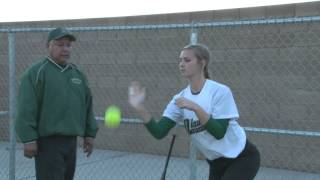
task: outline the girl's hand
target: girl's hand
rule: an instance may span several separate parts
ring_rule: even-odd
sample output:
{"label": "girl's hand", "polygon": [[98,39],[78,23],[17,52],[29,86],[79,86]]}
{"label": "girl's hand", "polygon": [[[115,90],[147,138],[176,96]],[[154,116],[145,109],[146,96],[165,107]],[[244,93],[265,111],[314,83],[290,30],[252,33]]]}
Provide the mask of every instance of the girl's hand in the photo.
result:
{"label": "girl's hand", "polygon": [[188,98],[182,97],[180,97],[176,99],[175,102],[175,103],[178,107],[187,109],[193,111],[195,111],[197,107],[197,104],[192,101],[187,99]]}
{"label": "girl's hand", "polygon": [[133,108],[137,109],[137,110],[142,108],[145,98],[146,94],[145,87],[142,87],[140,83],[141,82],[136,81],[132,81],[128,89],[128,99],[129,103]]}

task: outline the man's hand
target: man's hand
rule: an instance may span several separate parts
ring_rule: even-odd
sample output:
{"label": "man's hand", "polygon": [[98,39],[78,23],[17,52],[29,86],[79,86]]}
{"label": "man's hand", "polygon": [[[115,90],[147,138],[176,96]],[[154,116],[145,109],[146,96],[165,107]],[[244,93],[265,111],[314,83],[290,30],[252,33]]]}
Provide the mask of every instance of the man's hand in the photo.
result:
{"label": "man's hand", "polygon": [[26,143],[24,145],[24,156],[28,158],[31,158],[35,156],[36,154],[37,156],[38,146],[37,148],[37,143],[35,140],[34,142]]}
{"label": "man's hand", "polygon": [[84,153],[87,153],[87,157],[89,157],[91,154],[93,150],[93,148],[94,138],[90,137],[85,137],[83,143],[83,149]]}

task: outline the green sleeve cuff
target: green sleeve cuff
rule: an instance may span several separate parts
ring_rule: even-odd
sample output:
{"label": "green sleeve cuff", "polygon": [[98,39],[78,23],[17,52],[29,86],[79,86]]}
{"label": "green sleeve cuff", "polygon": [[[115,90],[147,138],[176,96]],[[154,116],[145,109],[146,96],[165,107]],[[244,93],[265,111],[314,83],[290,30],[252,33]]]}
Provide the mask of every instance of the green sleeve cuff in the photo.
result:
{"label": "green sleeve cuff", "polygon": [[86,130],[85,137],[90,137],[95,138],[98,131],[98,128],[96,128],[94,129]]}
{"label": "green sleeve cuff", "polygon": [[91,137],[95,138],[97,133],[99,129],[95,118],[94,119],[93,114],[90,114],[90,118],[89,116],[88,119],[86,122],[85,137]]}
{"label": "green sleeve cuff", "polygon": [[[92,99],[91,91],[90,90],[88,86],[87,88],[87,100],[86,104],[87,110],[86,127],[85,134],[86,137],[91,137],[95,138],[99,128],[98,127],[97,122],[94,116],[93,110]],[[86,78],[84,78],[85,80],[86,82]]]}
{"label": "green sleeve cuff", "polygon": [[228,125],[230,119],[214,119],[210,116],[209,120],[207,122],[204,126],[209,133],[214,136],[218,140],[223,138],[226,132]]}
{"label": "green sleeve cuff", "polygon": [[147,123],[145,125],[149,132],[157,139],[161,139],[165,137],[172,128],[176,125],[176,122],[172,120],[171,119],[166,117],[162,117],[157,123],[153,118]]}

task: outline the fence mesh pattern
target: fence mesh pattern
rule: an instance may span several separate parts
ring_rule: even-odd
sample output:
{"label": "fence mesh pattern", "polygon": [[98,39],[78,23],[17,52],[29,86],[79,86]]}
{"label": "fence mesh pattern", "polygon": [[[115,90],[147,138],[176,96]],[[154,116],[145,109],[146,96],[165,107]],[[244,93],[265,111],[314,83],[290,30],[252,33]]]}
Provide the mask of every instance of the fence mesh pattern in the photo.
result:
{"label": "fence mesh pattern", "polygon": [[[202,155],[197,153],[196,161],[191,159],[189,139],[183,128],[179,126],[162,140],[156,140],[149,134],[141,123],[136,123],[137,116],[127,103],[127,88],[131,80],[140,80],[147,90],[147,106],[153,116],[159,119],[166,105],[173,95],[187,84],[186,80],[181,78],[178,68],[178,57],[182,47],[190,43],[191,32],[195,32],[199,43],[207,44],[211,52],[211,61],[209,67],[211,78],[230,87],[234,95],[240,114],[240,124],[245,127],[259,128],[256,131],[248,131],[248,138],[258,146],[261,154],[263,168],[277,169],[274,179],[283,179],[282,171],[305,174],[294,174],[293,177],[306,177],[305,173],[316,179],[320,171],[320,140],[319,135],[320,123],[318,119],[320,115],[320,60],[320,21],[301,21],[281,23],[246,23],[230,22],[223,24],[211,24],[199,26],[195,24],[187,25],[168,25],[112,27],[72,28],[78,40],[73,45],[71,62],[75,64],[87,75],[94,98],[94,109],[100,129],[95,141],[95,150],[91,158],[86,158],[82,151],[82,139],[78,138],[79,148],[75,179],[160,179],[173,133],[177,135],[167,173],[167,179],[203,179],[208,179],[208,166]],[[47,53],[46,46],[47,30],[18,29],[14,32],[15,44],[16,86],[23,71],[32,64],[40,60]],[[8,31],[0,34],[1,39],[0,86],[2,96],[0,98],[0,111],[9,111],[8,70]],[[1,166],[0,177],[9,178],[9,118],[3,114],[0,118],[0,151]],[[15,172],[16,179],[35,179],[33,160],[23,158],[22,145],[17,141],[16,151]],[[107,129],[102,120],[106,107],[117,104],[122,110],[123,122],[118,129]],[[260,128],[271,129],[281,129],[306,132],[301,135],[292,135],[259,131]],[[270,174],[260,171],[256,179],[266,179]],[[314,131],[314,136],[306,134]]]}

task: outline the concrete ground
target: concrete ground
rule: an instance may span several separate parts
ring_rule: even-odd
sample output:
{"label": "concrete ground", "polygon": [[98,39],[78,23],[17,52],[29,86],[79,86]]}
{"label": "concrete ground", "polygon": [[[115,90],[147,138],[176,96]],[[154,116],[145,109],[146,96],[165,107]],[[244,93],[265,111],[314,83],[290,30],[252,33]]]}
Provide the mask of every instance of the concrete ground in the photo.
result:
{"label": "concrete ground", "polygon": [[[95,150],[91,157],[87,158],[80,148],[78,151],[77,167],[74,180],[159,180],[162,173],[166,158],[165,156],[159,156],[147,154],[142,154],[126,152],[121,152],[105,150]],[[255,180],[320,180],[320,174],[316,174],[294,171],[261,167]],[[190,162],[188,159],[172,157],[168,167],[166,179],[169,180],[190,180]],[[35,180],[34,164],[32,159],[28,159],[23,157],[21,148],[18,144],[16,154],[16,167],[15,180]],[[9,144],[4,142],[0,142],[0,180],[9,180]],[[197,161],[196,166],[196,180],[204,180],[208,179],[208,164],[204,161]]]}

